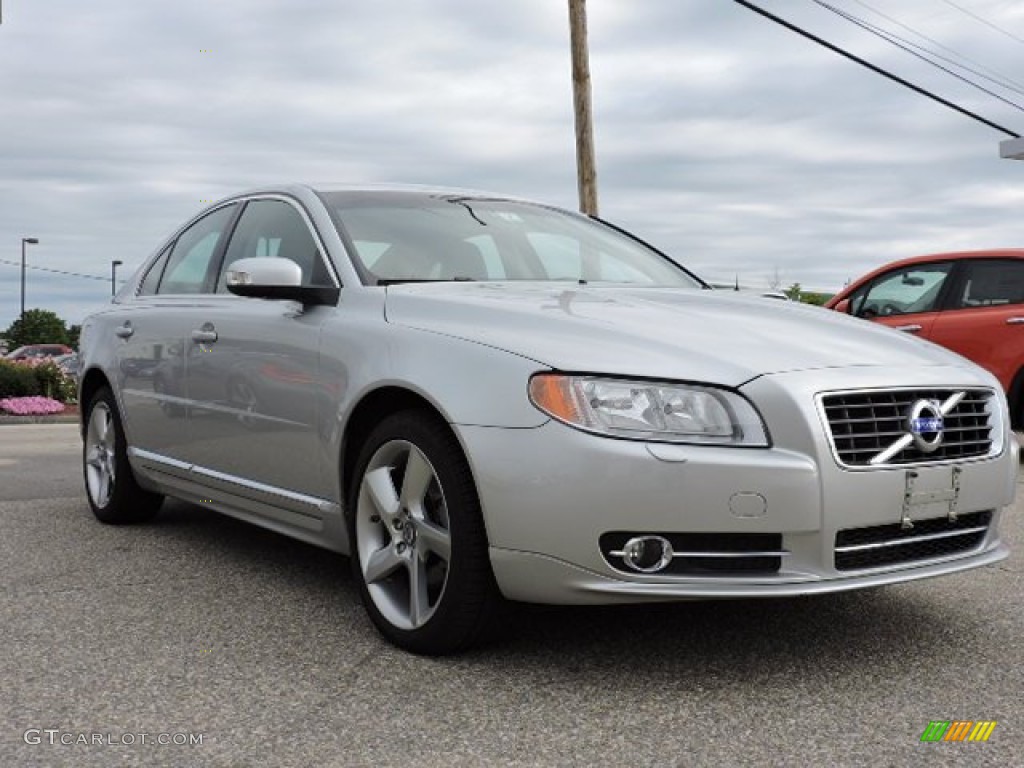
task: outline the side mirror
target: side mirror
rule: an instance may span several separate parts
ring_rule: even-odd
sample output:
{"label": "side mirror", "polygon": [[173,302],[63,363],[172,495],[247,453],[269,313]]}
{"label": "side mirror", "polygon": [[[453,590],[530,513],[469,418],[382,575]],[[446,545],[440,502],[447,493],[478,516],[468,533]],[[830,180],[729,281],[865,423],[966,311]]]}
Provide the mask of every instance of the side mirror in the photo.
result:
{"label": "side mirror", "polygon": [[226,273],[226,284],[230,293],[249,298],[278,299],[298,301],[305,305],[320,304],[336,304],[341,290],[335,287],[313,286],[302,286],[302,269],[294,262],[283,258],[254,257],[237,260],[229,264]]}
{"label": "side mirror", "polygon": [[849,314],[850,310],[850,299],[843,299],[834,306],[832,310],[843,313]]}

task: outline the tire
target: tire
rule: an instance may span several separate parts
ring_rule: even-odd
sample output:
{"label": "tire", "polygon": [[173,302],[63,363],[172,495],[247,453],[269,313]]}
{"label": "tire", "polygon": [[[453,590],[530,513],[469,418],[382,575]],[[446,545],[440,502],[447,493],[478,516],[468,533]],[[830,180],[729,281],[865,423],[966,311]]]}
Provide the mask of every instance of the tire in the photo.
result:
{"label": "tire", "polygon": [[148,521],[158,512],[164,497],[144,490],[137,484],[128,461],[126,439],[114,396],[109,387],[103,387],[97,391],[87,406],[83,444],[83,471],[86,493],[91,508],[98,521],[109,524],[128,524]]}
{"label": "tire", "polygon": [[472,473],[457,441],[443,421],[426,411],[404,411],[386,418],[372,432],[360,450],[347,503],[353,575],[370,618],[381,633],[394,644],[413,653],[436,656],[459,652],[484,639],[492,625],[501,600],[490,565],[485,531]]}

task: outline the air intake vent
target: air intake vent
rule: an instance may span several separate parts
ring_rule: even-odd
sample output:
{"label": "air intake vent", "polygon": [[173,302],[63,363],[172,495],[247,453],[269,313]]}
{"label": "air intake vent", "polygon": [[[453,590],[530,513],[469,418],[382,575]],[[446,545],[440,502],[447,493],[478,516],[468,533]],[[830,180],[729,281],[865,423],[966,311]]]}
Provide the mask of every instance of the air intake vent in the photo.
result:
{"label": "air intake vent", "polygon": [[841,571],[872,568],[931,559],[971,551],[983,542],[992,519],[991,510],[959,516],[955,521],[946,517],[915,521],[912,528],[905,529],[899,523],[838,531],[836,536],[835,567]]}

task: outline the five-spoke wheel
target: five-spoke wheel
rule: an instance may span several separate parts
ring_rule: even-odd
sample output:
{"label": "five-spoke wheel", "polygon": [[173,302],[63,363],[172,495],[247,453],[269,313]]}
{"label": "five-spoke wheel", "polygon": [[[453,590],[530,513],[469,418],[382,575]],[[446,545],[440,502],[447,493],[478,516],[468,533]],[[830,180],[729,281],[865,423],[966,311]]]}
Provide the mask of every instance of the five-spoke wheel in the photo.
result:
{"label": "five-spoke wheel", "polygon": [[85,477],[87,489],[90,499],[96,506],[105,507],[109,504],[116,477],[115,433],[111,411],[107,404],[101,401],[95,404],[91,411],[84,438],[85,443],[84,448]]}
{"label": "five-spoke wheel", "polygon": [[446,502],[436,472],[421,450],[407,441],[395,440],[383,444],[372,457],[362,480],[356,515],[356,544],[363,576],[375,605],[397,628],[410,629],[422,626],[433,614],[443,594],[448,575],[451,552],[451,540]]}
{"label": "five-spoke wheel", "polygon": [[102,387],[89,400],[85,414],[83,441],[83,471],[88,501],[96,517],[103,522],[115,524],[141,522],[149,519],[159,510],[163,497],[139,487],[128,461],[126,440],[115,399],[109,387]]}
{"label": "five-spoke wheel", "polygon": [[353,570],[369,614],[381,632],[398,645],[418,653],[440,654],[458,651],[474,641],[490,621],[498,596],[488,559],[486,537],[474,483],[461,449],[446,423],[424,412],[406,411],[386,418],[371,434],[362,449],[350,493],[349,512]]}

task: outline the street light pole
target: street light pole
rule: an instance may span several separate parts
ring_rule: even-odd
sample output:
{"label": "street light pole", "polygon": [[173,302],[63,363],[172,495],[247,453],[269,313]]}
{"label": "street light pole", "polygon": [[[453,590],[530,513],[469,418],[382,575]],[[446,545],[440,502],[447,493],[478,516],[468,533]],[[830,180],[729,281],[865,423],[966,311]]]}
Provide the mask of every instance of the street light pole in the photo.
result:
{"label": "street light pole", "polygon": [[111,297],[115,296],[116,292],[116,268],[124,263],[119,260],[111,260]]}
{"label": "street light pole", "polygon": [[585,0],[569,0],[570,34],[576,141],[578,189],[581,212],[595,217],[598,213],[597,187],[592,120],[591,93]]}
{"label": "street light pole", "polygon": [[26,276],[26,244],[39,244],[39,239],[32,237],[21,239],[21,292],[20,313],[19,318],[23,323],[25,312],[25,298]]}

